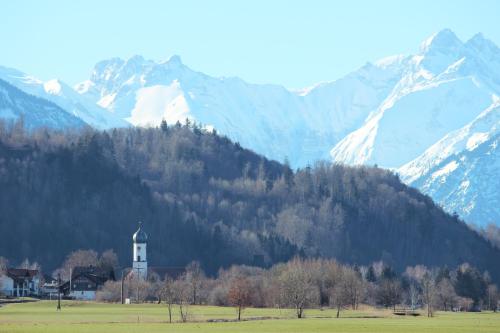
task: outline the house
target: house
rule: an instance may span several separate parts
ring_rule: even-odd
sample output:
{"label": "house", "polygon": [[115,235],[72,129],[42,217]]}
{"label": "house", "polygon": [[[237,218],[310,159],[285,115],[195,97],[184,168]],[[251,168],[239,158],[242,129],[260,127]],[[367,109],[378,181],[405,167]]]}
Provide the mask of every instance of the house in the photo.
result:
{"label": "house", "polygon": [[71,298],[81,300],[94,300],[97,290],[104,285],[105,282],[109,280],[115,280],[115,275],[113,269],[107,269],[91,266],[86,267],[75,267],[72,271],[70,280],[61,285],[61,290],[64,295]]}
{"label": "house", "polygon": [[50,299],[57,298],[58,294],[58,284],[57,279],[54,278],[48,275],[44,275],[44,282],[41,287],[40,292],[40,296],[49,298]]}
{"label": "house", "polygon": [[0,272],[0,296],[12,296],[13,294],[13,279],[12,279],[5,274],[1,274]]}
{"label": "house", "polygon": [[39,296],[39,291],[40,279],[38,270],[23,269],[17,268],[8,268],[5,274],[0,277],[0,289],[1,293],[7,296],[17,297],[28,296]]}

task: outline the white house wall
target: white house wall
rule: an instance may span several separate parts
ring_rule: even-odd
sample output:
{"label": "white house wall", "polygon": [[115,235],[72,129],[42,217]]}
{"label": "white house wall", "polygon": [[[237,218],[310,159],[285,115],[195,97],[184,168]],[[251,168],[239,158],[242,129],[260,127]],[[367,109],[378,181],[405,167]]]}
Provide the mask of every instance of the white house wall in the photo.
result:
{"label": "white house wall", "polygon": [[71,290],[70,296],[78,300],[95,300],[96,291],[83,291],[73,290],[72,292]]}
{"label": "white house wall", "polygon": [[4,294],[10,296],[13,294],[13,287],[14,283],[12,279],[10,277],[3,275],[1,276],[0,277],[0,291]]}

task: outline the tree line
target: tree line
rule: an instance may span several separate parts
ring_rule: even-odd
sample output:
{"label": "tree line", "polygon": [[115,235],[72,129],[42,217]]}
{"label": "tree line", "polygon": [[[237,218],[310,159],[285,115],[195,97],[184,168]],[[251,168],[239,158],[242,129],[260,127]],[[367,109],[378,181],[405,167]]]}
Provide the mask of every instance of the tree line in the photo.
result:
{"label": "tree line", "polygon": [[[324,307],[330,307],[335,309],[338,318],[345,309],[357,310],[361,304],[389,308],[395,311],[400,308],[423,312],[426,316],[433,316],[436,311],[477,311],[486,310],[497,311],[500,299],[500,293],[487,272],[482,272],[467,263],[452,269],[445,267],[431,269],[421,265],[406,268],[400,275],[383,262],[377,262],[367,266],[354,266],[342,264],[334,260],[293,258],[290,262],[277,264],[267,269],[247,266],[233,266],[227,269],[221,269],[215,277],[209,277],[203,271],[198,262],[193,262],[186,267],[186,273],[174,280],[168,276],[163,277],[153,274],[146,280],[137,279],[133,276],[125,280],[125,296],[136,302],[153,302],[162,303],[167,306],[169,321],[172,322],[173,307],[179,307],[179,321],[189,320],[189,305],[202,304],[225,306],[235,306],[238,321],[246,307],[276,307],[291,310],[297,318],[304,318],[308,309]],[[106,302],[119,302],[121,295],[121,281],[108,281],[97,294],[98,300]]]}

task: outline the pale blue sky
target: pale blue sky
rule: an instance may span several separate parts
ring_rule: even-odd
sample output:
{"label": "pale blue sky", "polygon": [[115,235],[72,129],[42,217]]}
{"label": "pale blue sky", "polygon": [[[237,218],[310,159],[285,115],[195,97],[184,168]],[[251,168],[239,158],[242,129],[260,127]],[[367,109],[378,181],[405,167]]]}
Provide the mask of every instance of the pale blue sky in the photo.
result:
{"label": "pale blue sky", "polygon": [[154,60],[164,60],[177,53],[190,68],[217,76],[238,76],[250,82],[282,84],[290,88],[304,87],[322,81],[333,80],[370,61],[393,54],[415,52],[422,40],[434,32],[449,27],[464,41],[479,31],[500,46],[500,1],[490,0],[462,1],[458,0],[408,1],[371,0],[359,1],[291,1],[268,0],[188,1],[119,0],[82,1],[74,0],[46,1],[0,0],[0,38],[2,42],[0,65],[14,67],[44,79],[60,78],[71,84],[88,78],[96,61],[115,56],[126,58],[137,53]]}

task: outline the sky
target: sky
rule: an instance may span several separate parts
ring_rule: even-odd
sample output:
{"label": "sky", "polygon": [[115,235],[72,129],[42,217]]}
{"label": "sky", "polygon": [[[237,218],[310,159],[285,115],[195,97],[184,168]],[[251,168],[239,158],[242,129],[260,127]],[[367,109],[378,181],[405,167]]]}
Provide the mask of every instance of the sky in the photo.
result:
{"label": "sky", "polygon": [[289,88],[303,88],[319,82],[334,80],[371,61],[395,54],[416,53],[422,40],[441,29],[450,28],[464,41],[479,31],[500,46],[499,0],[439,0],[400,1],[390,0],[308,1],[278,0],[200,0],[164,1],[144,0],[98,0],[48,0],[14,1],[0,0],[0,65],[16,68],[44,80],[55,78],[74,84],[88,78],[96,62],[113,57],[127,58],[136,54],[155,60],[165,60],[175,54],[180,55],[184,64],[191,68],[213,76],[237,76],[249,82],[281,84]]}

